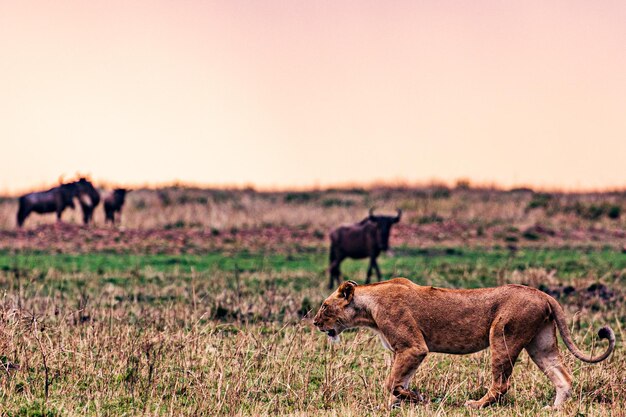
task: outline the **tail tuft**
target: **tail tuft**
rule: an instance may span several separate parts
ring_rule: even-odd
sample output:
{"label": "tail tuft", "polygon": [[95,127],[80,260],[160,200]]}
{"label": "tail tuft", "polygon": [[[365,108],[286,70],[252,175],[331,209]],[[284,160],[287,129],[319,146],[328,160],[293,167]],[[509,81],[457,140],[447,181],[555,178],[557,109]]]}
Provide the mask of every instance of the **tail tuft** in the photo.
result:
{"label": "tail tuft", "polygon": [[598,332],[598,337],[601,339],[615,340],[615,336],[612,330],[607,326],[601,328]]}

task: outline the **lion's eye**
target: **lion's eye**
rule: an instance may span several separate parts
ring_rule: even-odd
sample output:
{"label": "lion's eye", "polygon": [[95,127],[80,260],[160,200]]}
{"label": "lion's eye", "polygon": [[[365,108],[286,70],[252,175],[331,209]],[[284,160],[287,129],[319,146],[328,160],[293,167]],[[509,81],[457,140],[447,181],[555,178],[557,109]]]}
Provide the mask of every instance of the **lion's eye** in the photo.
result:
{"label": "lion's eye", "polygon": [[326,310],[327,306],[326,304],[323,304],[321,308],[322,310]]}

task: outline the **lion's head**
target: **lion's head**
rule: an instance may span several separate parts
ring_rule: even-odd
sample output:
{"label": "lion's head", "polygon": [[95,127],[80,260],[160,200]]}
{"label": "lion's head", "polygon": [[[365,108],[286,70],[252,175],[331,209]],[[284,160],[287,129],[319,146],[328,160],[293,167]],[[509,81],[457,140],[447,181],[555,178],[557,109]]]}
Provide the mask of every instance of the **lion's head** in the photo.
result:
{"label": "lion's head", "polygon": [[327,333],[330,339],[335,342],[339,340],[338,335],[346,329],[352,327],[352,322],[355,315],[355,310],[353,300],[354,290],[358,283],[351,281],[346,281],[340,285],[338,289],[325,300],[316,315],[313,322],[316,327],[321,331]]}

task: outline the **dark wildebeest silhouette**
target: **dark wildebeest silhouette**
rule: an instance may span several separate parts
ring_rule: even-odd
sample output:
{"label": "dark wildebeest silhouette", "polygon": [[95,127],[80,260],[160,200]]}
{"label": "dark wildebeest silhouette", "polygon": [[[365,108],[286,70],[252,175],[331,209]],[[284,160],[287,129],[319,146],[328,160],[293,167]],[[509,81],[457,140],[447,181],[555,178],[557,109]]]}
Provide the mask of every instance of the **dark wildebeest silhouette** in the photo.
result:
{"label": "dark wildebeest silhouette", "polygon": [[57,221],[61,221],[61,216],[66,207],[75,208],[73,200],[77,195],[78,189],[76,181],[58,186],[46,191],[29,193],[19,198],[19,207],[17,215],[17,226],[21,228],[25,220],[31,212],[41,213],[49,213],[56,212],[57,217]]}
{"label": "dark wildebeest silhouette", "polygon": [[104,200],[105,222],[109,221],[114,224],[115,222],[115,212],[121,213],[122,206],[124,205],[126,194],[131,191],[123,188],[119,188],[114,190],[111,194],[107,195]]}
{"label": "dark wildebeest silhouette", "polygon": [[89,223],[93,217],[93,213],[100,201],[100,194],[92,184],[92,183],[84,178],[81,178],[76,182],[78,198],[83,214],[83,221],[86,226]]}
{"label": "dark wildebeest silhouette", "polygon": [[333,289],[335,280],[340,284],[340,264],[346,258],[361,259],[366,258],[370,259],[366,282],[369,283],[372,270],[375,269],[379,282],[381,279],[381,273],[377,263],[376,259],[382,251],[387,251],[389,247],[389,235],[392,226],[400,221],[402,212],[398,208],[396,216],[375,216],[372,209],[370,209],[369,216],[358,223],[351,225],[341,226],[331,232],[330,237],[331,241],[330,254],[330,277],[329,288]]}

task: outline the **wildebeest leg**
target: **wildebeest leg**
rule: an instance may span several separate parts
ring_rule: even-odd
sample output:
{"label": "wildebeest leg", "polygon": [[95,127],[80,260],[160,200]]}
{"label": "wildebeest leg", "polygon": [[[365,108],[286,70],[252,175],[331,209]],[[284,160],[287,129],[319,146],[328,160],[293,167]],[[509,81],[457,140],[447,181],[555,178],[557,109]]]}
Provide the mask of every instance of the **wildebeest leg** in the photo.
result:
{"label": "wildebeest leg", "polygon": [[105,223],[111,222],[112,224],[113,222],[113,214],[109,209],[105,208]]}
{"label": "wildebeest leg", "polygon": [[63,210],[63,209],[59,208],[61,209],[57,209],[56,213],[57,215],[57,222],[61,222],[61,218]]}
{"label": "wildebeest leg", "polygon": [[329,289],[334,289],[334,281],[336,280],[338,285],[341,281],[340,264],[343,258],[337,254],[337,251],[334,245],[331,245],[330,254],[330,261],[329,272],[330,278],[329,285]]}
{"label": "wildebeest leg", "polygon": [[22,227],[24,222],[27,217],[29,213],[29,211],[25,206],[24,204],[20,203],[19,209],[17,215],[17,223],[18,227]]}
{"label": "wildebeest leg", "polygon": [[381,272],[377,263],[377,261],[376,256],[373,260],[374,268],[375,268],[378,280],[380,282],[382,277],[381,274]]}
{"label": "wildebeest leg", "polygon": [[368,284],[370,283],[370,279],[373,268],[374,258],[370,258],[370,260],[367,272],[366,279],[366,284]]}
{"label": "wildebeest leg", "polygon": [[381,281],[381,273],[377,263],[376,257],[372,256],[371,258],[370,256],[370,261],[367,274],[366,283],[369,284],[372,271],[373,270],[375,270],[377,275],[378,281]]}
{"label": "wildebeest leg", "polygon": [[85,205],[82,206],[83,212],[83,221],[86,226],[90,221],[91,220],[93,208],[92,210],[91,206]]}

